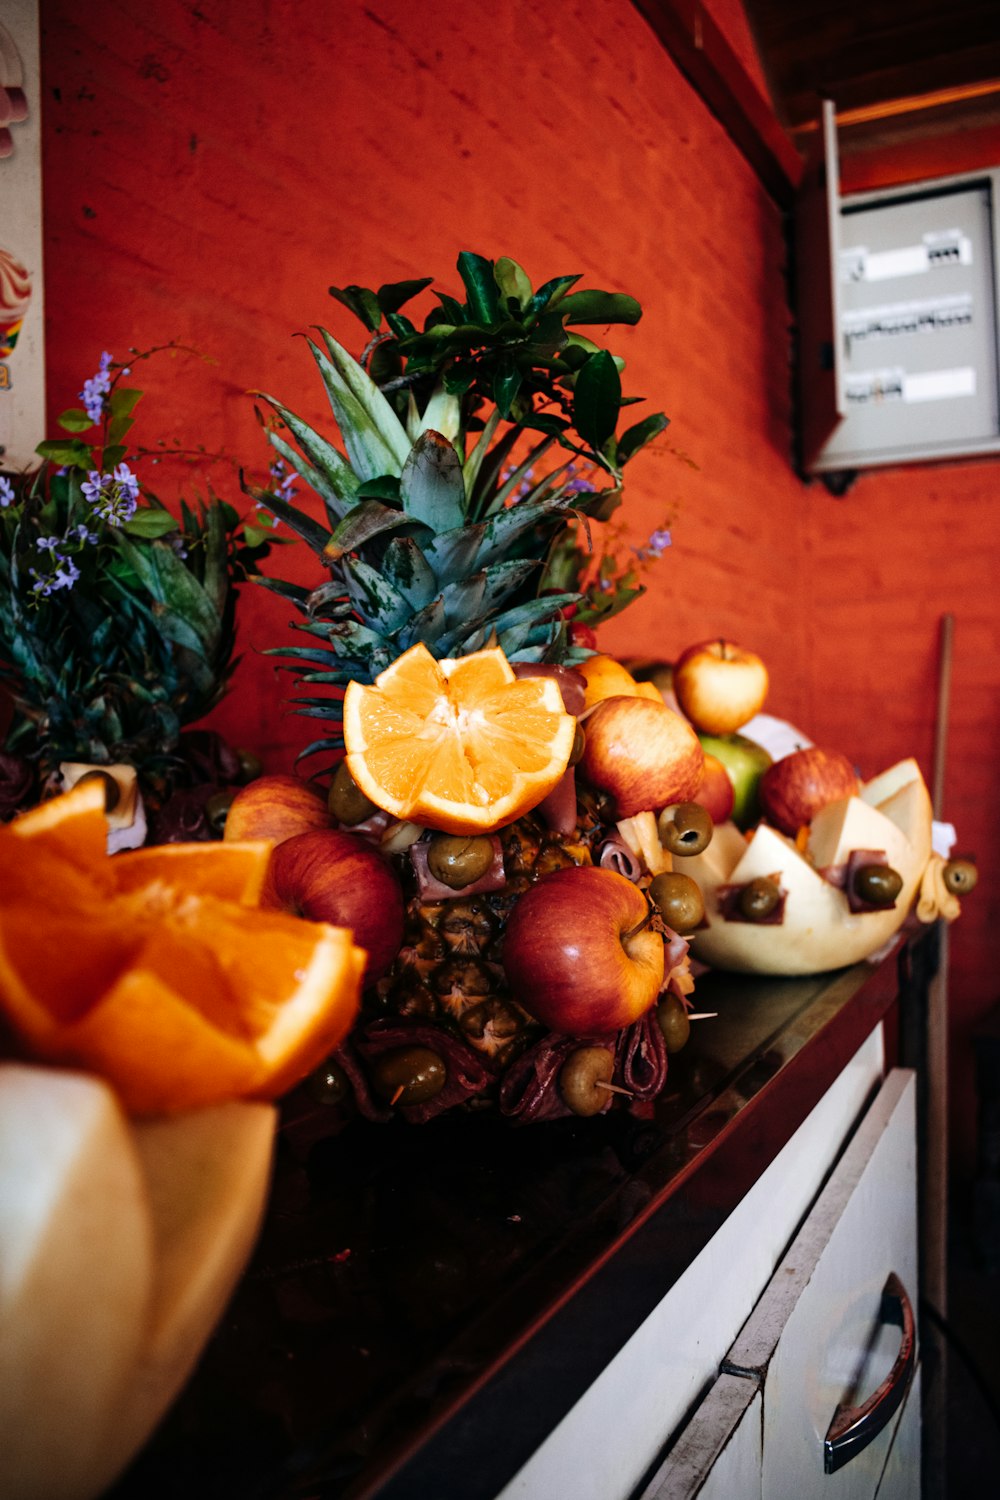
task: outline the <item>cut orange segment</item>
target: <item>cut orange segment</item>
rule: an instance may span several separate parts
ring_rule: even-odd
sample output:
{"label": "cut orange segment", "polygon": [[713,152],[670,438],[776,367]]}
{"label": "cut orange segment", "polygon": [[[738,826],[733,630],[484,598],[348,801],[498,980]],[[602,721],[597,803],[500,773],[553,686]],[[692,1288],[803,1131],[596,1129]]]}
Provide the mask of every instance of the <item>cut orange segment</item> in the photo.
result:
{"label": "cut orange segment", "polygon": [[272,840],[249,840],[240,842],[209,842],[168,844],[141,848],[119,854],[110,864],[116,890],[122,894],[160,885],[188,889],[253,906],[258,905],[273,847]]}
{"label": "cut orange segment", "polygon": [[565,711],[559,686],[552,677],[517,678],[500,648],[490,648],[459,659],[437,661],[422,643],[404,653],[369,686],[351,681],[344,696],[344,735],[349,771],[370,801],[397,818],[454,833],[488,832],[510,823],[539,804],[565,773],[573,745],[577,720]]}
{"label": "cut orange segment", "polygon": [[[72,808],[69,816],[38,818],[28,836],[0,829],[0,1023],[23,1056],[97,1073],[111,1083],[132,1113],[168,1113],[238,1098],[277,1098],[323,1060],[348,1032],[357,1011],[366,956],[346,930],[255,906],[270,854],[270,843],[171,845],[125,855],[92,857],[89,821]],[[80,846],[66,847],[68,831],[82,819]],[[88,871],[69,856],[94,858]]]}
{"label": "cut orange segment", "polygon": [[104,863],[108,830],[103,787],[99,782],[83,782],[68,792],[41,803],[34,808],[17,816],[0,830],[0,835],[26,840],[36,847],[41,846],[79,868],[85,869]]}

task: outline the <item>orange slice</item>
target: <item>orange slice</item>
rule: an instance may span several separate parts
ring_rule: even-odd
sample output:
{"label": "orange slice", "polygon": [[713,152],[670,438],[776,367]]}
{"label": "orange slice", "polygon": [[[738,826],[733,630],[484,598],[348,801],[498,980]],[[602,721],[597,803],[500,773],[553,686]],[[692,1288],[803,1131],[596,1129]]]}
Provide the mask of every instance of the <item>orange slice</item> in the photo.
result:
{"label": "orange slice", "polygon": [[2,838],[22,839],[33,848],[42,847],[80,869],[92,869],[105,863],[108,826],[105,811],[103,786],[96,782],[83,782],[64,794],[53,798],[18,816],[0,830]]}
{"label": "orange slice", "polygon": [[188,889],[253,906],[258,905],[273,847],[272,840],[249,840],[240,842],[218,842],[180,843],[146,847],[121,853],[110,862],[117,892],[124,893],[162,886]]}
{"label": "orange slice", "polygon": [[397,818],[454,833],[488,832],[510,823],[539,804],[565,773],[575,736],[576,719],[565,712],[559,687],[552,678],[517,678],[500,648],[490,648],[459,659],[437,661],[422,643],[405,652],[369,686],[351,681],[345,693],[343,719],[348,768],[357,784],[374,804]]}
{"label": "orange slice", "polygon": [[[277,1098],[323,1060],[347,1033],[357,1012],[366,954],[354,944],[350,931],[277,912],[263,912],[255,905],[269,860],[270,843],[171,845],[108,858],[103,848],[89,871],[81,868],[82,854],[93,855],[89,818],[72,807],[63,817],[49,812],[24,833],[12,825],[0,832],[0,1023],[22,1055],[99,1074],[111,1083],[132,1113],[168,1113],[238,1098]],[[79,825],[81,840],[74,846],[68,832]]]}
{"label": "orange slice", "polygon": [[622,696],[649,697],[652,701],[663,702],[662,694],[652,682],[638,682],[625,666],[609,655],[597,654],[579,663],[575,669],[584,677],[586,684],[585,709],[589,709],[607,697]]}

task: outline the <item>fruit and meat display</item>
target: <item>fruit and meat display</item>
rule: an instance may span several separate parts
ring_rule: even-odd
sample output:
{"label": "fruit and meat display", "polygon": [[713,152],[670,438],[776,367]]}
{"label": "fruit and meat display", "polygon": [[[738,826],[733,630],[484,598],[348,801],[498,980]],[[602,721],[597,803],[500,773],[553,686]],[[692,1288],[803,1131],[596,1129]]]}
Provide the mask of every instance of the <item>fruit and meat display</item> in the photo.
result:
{"label": "fruit and meat display", "polygon": [[[557,276],[535,290],[516,261],[460,256],[465,302],[445,293],[419,330],[402,310],[430,280],[330,290],[365,324],[367,347],[357,360],[325,330],[308,341],[336,427],[321,433],[273,396],[258,394],[275,483],[246,492],[316,554],[314,584],[257,578],[298,611],[296,643],[276,650],[297,681],[296,707],[320,726],[301,758],[320,768],[265,773],[189,722],[214,703],[231,674],[235,590],[270,546],[218,501],[178,523],[153,496],[143,507],[122,446],[139,393],[117,385],[106,356],[68,430],[99,424],[99,438],[42,445],[57,471],[32,480],[21,498],[0,478],[0,673],[14,694],[15,720],[0,761],[0,1195],[0,1370],[0,1487],[24,1497],[96,1496],[127,1463],[187,1377],[253,1246],[264,1204],[279,1101],[304,1089],[324,1102],[331,1132],[348,1119],[423,1125],[446,1112],[488,1111],[513,1126],[622,1111],[650,1114],[694,1022],[698,965],[766,974],[822,973],[876,954],[909,917],[953,919],[976,866],[934,848],[931,806],[917,763],[907,759],[863,783],[847,758],[765,718],[768,669],[757,654],[723,638],[692,644],[673,662],[620,662],[598,649],[594,628],[641,593],[634,576],[592,566],[591,529],[605,525],[621,501],[624,466],[668,426],[659,412],[623,427],[622,361],[578,330],[638,321],[637,302]],[[292,503],[290,479],[314,496],[310,509]]]}

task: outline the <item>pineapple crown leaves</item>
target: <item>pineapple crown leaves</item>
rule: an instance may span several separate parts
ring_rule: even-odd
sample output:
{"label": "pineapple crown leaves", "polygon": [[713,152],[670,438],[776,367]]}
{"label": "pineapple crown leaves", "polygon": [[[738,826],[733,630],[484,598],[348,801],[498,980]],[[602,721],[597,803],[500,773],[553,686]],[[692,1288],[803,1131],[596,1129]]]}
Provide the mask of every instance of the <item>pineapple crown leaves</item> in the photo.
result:
{"label": "pineapple crown leaves", "polygon": [[[241,476],[244,490],[288,525],[314,552],[327,578],[310,592],[275,577],[254,580],[285,598],[306,618],[296,624],[309,643],[274,650],[303,687],[339,687],[354,679],[369,682],[407,647],[421,640],[439,657],[463,655],[497,642],[513,660],[574,662],[591,654],[571,641],[564,613],[584,599],[570,579],[548,576],[559,538],[573,521],[606,520],[620,502],[623,465],[664,430],[668,419],[659,412],[617,434],[622,407],[621,360],[574,330],[570,325],[638,322],[642,310],[631,296],[576,289],[577,275],[554,277],[535,292],[522,268],[507,257],[494,262],[463,251],[458,263],[467,301],[436,292],[438,304],[419,331],[400,309],[432,284],[425,278],[370,288],[331,288],[331,294],[358,316],[372,338],[358,361],[324,329],[306,340],[321,376],[339,436],[338,442],[317,431],[275,397],[258,391],[270,414],[257,413],[272,447],[322,501],[325,521],[300,509],[275,490],[251,485]],[[332,720],[330,738],[314,742],[301,755],[339,750],[339,695],[294,699],[306,716]],[[579,478],[574,469],[581,458],[605,480],[602,488]]]}
{"label": "pineapple crown leaves", "polygon": [[[39,760],[46,774],[62,760],[125,761],[150,774],[168,760],[183,726],[200,718],[218,701],[238,663],[234,656],[236,587],[253,571],[269,540],[256,542],[234,508],[214,495],[193,505],[181,500],[177,516],[141,483],[129,465],[126,442],[142,392],[121,383],[130,370],[103,354],[99,371],[80,394],[85,406],[64,411],[59,424],[69,436],[39,444],[40,468],[26,475],[0,478],[0,678],[9,688],[16,707],[6,744]],[[132,350],[132,362],[148,357]]]}

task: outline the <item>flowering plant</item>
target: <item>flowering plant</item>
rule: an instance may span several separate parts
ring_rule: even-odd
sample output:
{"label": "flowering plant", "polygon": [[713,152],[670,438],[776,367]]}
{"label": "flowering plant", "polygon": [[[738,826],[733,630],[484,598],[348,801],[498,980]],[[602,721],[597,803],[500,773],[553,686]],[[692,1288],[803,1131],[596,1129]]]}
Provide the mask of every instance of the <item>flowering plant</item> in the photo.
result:
{"label": "flowering plant", "polygon": [[270,535],[247,525],[232,507],[214,495],[172,513],[143,483],[134,467],[153,450],[128,451],[126,442],[142,392],[124,381],[131,367],[104,353],[97,372],[81,390],[82,407],[65,411],[58,421],[66,436],[39,444],[40,467],[28,475],[0,475],[0,682],[8,686],[15,706],[5,749],[33,762],[44,780],[64,760],[133,764],[145,778],[167,775],[182,727],[204,715],[219,699],[234,668],[235,585],[251,574],[268,548]]}

